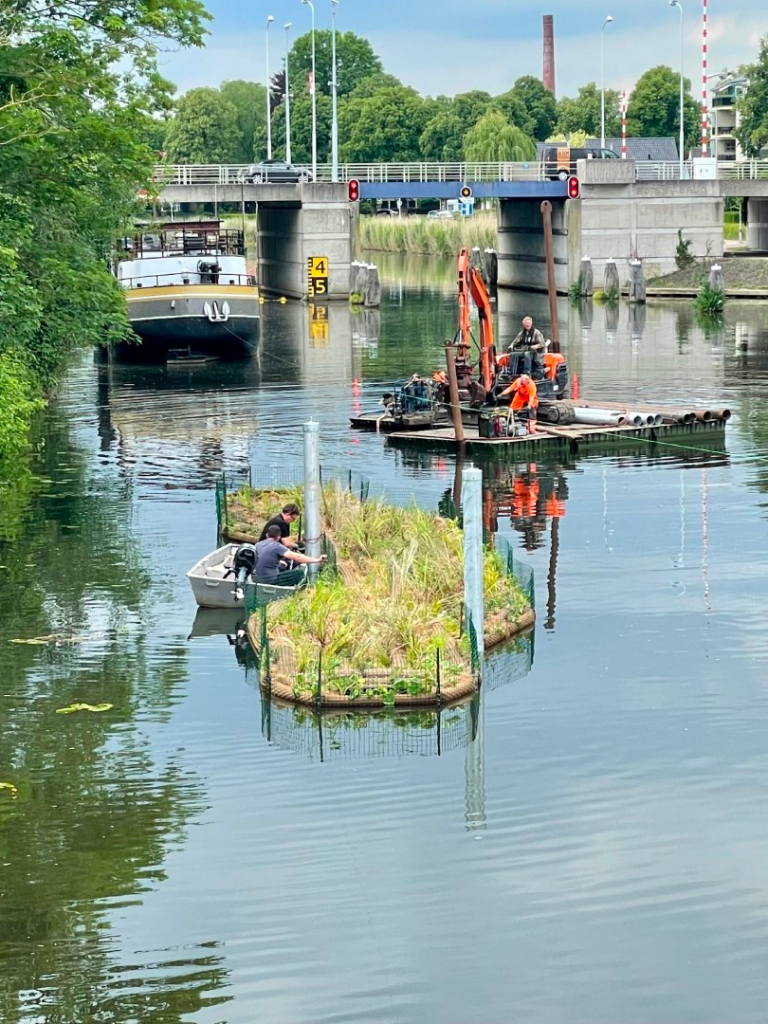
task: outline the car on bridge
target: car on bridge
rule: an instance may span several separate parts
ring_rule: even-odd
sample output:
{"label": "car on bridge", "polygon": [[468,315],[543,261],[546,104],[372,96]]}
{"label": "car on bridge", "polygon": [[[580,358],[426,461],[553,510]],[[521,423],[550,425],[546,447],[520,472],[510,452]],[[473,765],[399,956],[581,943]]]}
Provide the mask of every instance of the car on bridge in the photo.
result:
{"label": "car on bridge", "polygon": [[267,159],[258,164],[250,165],[240,178],[242,182],[248,184],[275,183],[306,183],[314,179],[310,167],[288,163],[282,160],[272,159]]}

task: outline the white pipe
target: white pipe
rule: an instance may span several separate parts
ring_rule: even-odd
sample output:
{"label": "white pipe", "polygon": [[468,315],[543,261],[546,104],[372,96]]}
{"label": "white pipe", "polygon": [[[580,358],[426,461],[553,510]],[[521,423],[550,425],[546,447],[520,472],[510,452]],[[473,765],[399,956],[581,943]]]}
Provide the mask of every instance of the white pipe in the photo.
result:
{"label": "white pipe", "polygon": [[484,599],[483,576],[483,530],[482,507],[482,471],[471,466],[463,472],[462,491],[464,554],[464,596],[465,608],[475,630],[478,654],[481,668],[484,655]]}
{"label": "white pipe", "polygon": [[663,420],[663,416],[658,413],[651,413],[644,411],[628,410],[626,414],[628,422],[636,426],[658,426],[662,424]]}
{"label": "white pipe", "polygon": [[622,411],[594,408],[577,407],[573,409],[574,415],[574,422],[581,425],[602,426],[618,426],[623,425],[626,421],[626,413]]}
{"label": "white pipe", "polygon": [[303,424],[304,444],[304,503],[306,554],[314,558],[319,557],[321,553],[320,482],[319,443],[319,424],[312,420]]}

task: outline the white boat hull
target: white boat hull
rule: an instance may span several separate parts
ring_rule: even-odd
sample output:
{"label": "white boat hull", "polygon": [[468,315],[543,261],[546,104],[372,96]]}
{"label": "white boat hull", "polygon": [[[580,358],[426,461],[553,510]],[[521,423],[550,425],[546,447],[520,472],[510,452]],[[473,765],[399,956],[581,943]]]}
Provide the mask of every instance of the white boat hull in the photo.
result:
{"label": "white boat hull", "polygon": [[186,574],[196,602],[200,608],[245,610],[246,600],[249,591],[255,590],[257,599],[266,602],[288,596],[298,590],[303,584],[288,586],[247,582],[244,588],[244,597],[238,599],[235,576],[227,574],[233,565],[233,560],[240,544],[228,544],[206,555]]}

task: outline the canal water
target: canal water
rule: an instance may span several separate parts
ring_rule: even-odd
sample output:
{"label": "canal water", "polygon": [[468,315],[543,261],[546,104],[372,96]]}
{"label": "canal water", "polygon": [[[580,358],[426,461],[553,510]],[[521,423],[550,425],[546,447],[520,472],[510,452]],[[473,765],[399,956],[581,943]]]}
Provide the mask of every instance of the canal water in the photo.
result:
{"label": "canal water", "polygon": [[[391,449],[380,436],[350,433],[347,416],[374,404],[393,379],[437,366],[455,317],[451,265],[382,261],[386,287],[380,315],[332,309],[328,325],[297,305],[265,304],[263,345],[252,362],[187,369],[99,366],[85,356],[69,370],[40,428],[40,451],[29,469],[17,466],[0,513],[0,777],[18,790],[0,789],[0,1019],[6,1024],[110,1022],[463,1024],[764,1021],[768,993],[768,702],[765,612],[768,595],[768,313],[765,306],[729,304],[723,329],[698,325],[689,305],[653,305],[636,313],[562,307],[564,347],[583,396],[729,406],[735,412],[724,443],[608,449],[589,457],[487,466],[484,481],[497,509],[498,531],[535,570],[538,617],[535,641],[470,711],[325,721],[262,701],[248,662],[231,642],[231,624],[197,616],[184,573],[216,540],[214,486],[221,473],[251,466],[276,474],[301,460],[301,423],[313,415],[321,422],[323,462],[363,472],[376,487],[435,506],[454,487],[454,461]],[[503,342],[529,310],[547,327],[541,298],[507,294],[499,311]],[[56,713],[76,702],[113,705],[105,712]]]}

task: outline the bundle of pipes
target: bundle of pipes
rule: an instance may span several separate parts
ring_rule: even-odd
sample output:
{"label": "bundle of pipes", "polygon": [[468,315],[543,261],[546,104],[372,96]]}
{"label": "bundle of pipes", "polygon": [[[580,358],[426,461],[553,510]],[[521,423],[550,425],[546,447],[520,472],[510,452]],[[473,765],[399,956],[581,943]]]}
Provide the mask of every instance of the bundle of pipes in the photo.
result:
{"label": "bundle of pipes", "polygon": [[625,407],[615,403],[607,402],[600,406],[595,406],[583,401],[577,403],[566,400],[553,403],[548,403],[540,409],[539,415],[540,421],[564,426],[575,424],[590,426],[610,426],[657,427],[663,425],[691,424],[697,421],[704,422],[727,421],[731,416],[730,409],[704,410],[694,410],[663,408],[634,404],[630,407]]}

